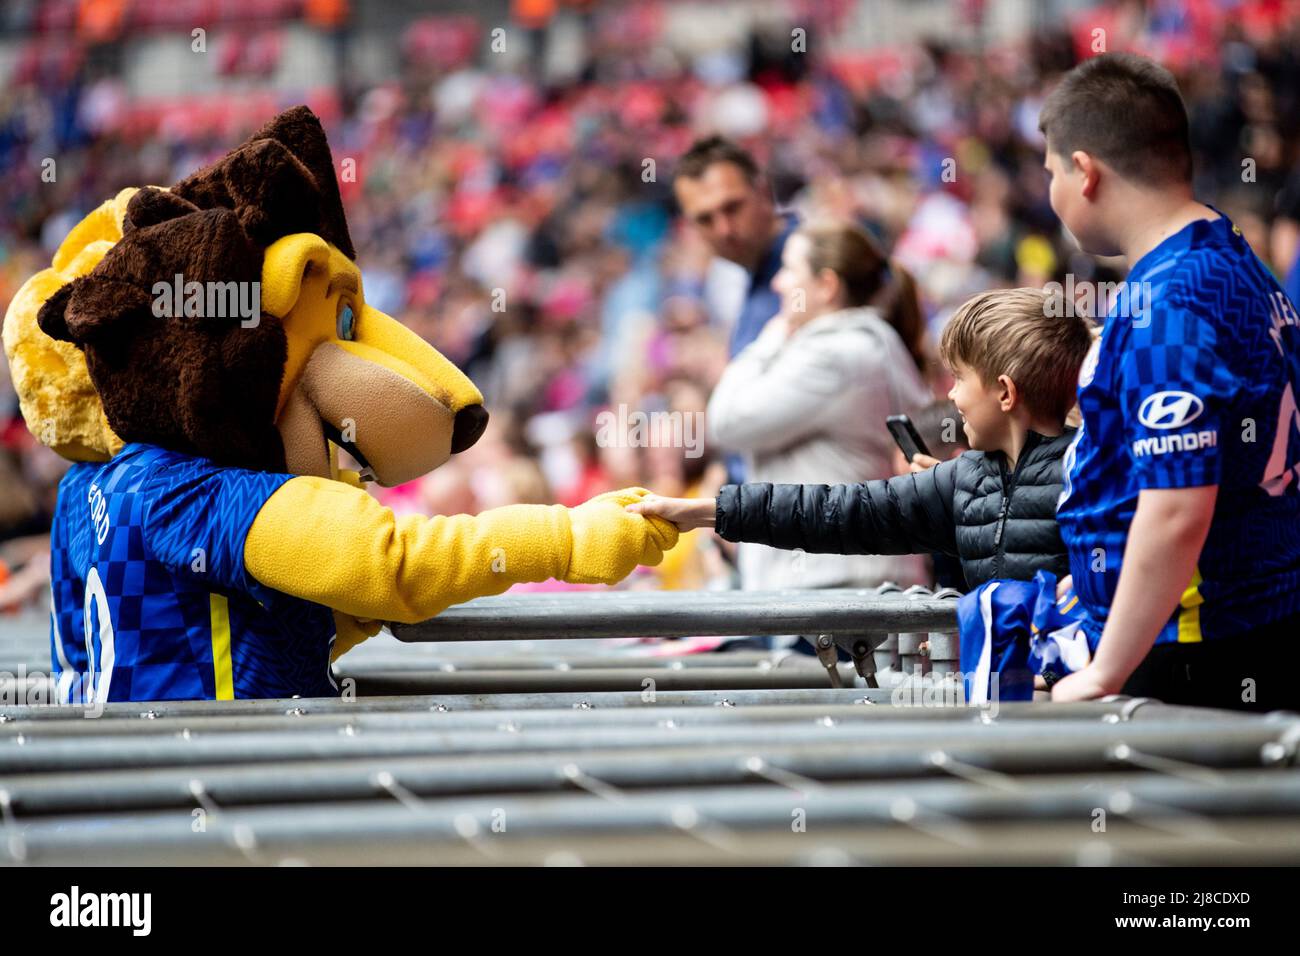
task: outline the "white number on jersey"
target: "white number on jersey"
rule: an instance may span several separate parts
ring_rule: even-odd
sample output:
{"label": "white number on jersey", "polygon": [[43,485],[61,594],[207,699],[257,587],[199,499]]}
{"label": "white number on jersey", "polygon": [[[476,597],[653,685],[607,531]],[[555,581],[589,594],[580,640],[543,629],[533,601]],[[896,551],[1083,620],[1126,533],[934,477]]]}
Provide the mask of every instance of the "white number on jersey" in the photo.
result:
{"label": "white number on jersey", "polygon": [[[115,659],[115,640],[106,593],[96,567],[91,566],[87,575],[85,587],[84,622],[84,632],[87,655],[87,673],[85,703],[107,703]],[[96,611],[98,622],[97,634],[92,631],[92,604]],[[97,660],[94,645],[97,636],[100,652]]]}

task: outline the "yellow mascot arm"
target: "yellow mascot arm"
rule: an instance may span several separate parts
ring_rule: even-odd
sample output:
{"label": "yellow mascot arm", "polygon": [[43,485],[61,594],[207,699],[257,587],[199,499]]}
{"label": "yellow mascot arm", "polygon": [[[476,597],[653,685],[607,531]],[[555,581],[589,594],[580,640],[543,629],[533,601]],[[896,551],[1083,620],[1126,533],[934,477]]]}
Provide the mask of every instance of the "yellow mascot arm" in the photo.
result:
{"label": "yellow mascot arm", "polygon": [[[656,565],[677,540],[676,527],[663,519],[630,514],[623,509],[649,492],[638,488],[606,493],[570,510],[558,505],[510,505],[476,515],[398,517],[363,490],[330,479],[302,476],[289,479],[261,506],[244,543],[245,570],[261,584],[364,621],[417,622],[474,597],[499,593],[516,583],[557,578],[570,582],[614,584],[640,564]],[[339,633],[353,645],[363,638]]]}

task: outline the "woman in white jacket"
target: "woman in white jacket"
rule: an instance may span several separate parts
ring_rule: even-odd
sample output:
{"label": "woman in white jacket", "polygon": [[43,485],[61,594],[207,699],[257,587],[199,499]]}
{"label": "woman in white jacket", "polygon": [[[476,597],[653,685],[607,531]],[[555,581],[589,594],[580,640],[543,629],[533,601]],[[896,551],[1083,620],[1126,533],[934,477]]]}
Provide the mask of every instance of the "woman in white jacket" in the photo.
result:
{"label": "woman in white jacket", "polygon": [[[890,414],[915,414],[933,398],[921,375],[925,364],[924,324],[912,277],[888,260],[867,232],[848,224],[825,224],[800,227],[785,243],[781,268],[771,284],[781,298],[781,312],[768,322],[760,336],[728,365],[707,406],[709,438],[723,450],[743,454],[746,481],[782,483],[848,483],[890,476],[894,444],[884,422]],[[889,579],[905,584],[923,580],[920,558],[905,556],[807,554],[742,543],[738,558],[744,589],[872,586]]]}

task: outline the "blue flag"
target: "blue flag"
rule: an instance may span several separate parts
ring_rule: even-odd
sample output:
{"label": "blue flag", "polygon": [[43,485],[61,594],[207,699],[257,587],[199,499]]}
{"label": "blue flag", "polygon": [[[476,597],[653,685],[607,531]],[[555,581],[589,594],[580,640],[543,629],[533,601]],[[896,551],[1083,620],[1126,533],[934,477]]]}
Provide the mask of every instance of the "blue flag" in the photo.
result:
{"label": "blue flag", "polygon": [[1050,683],[1087,665],[1094,649],[1081,627],[1084,614],[1072,587],[1059,600],[1056,596],[1057,579],[1051,572],[1039,570],[1032,581],[1004,580],[990,581],[962,597],[958,605],[961,664],[967,703],[979,705],[995,700],[1032,700],[1034,675],[1041,674]]}

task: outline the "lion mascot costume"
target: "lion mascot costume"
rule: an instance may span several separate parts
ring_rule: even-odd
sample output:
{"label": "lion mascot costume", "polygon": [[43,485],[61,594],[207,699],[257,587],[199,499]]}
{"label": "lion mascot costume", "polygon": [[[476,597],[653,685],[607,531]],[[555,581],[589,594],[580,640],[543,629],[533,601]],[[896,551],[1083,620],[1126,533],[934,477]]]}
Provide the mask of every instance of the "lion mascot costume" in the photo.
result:
{"label": "lion mascot costume", "polygon": [[[16,295],[5,318],[4,344],[25,419],[36,438],[74,462],[61,482],[51,535],[52,653],[60,700],[80,703],[337,695],[330,662],[388,622],[417,622],[461,602],[531,580],[615,584],[640,564],[656,564],[677,539],[672,524],[623,510],[647,492],[633,488],[601,495],[575,508],[517,504],[474,515],[397,517],[362,488],[363,478],[394,486],[425,474],[476,442],[488,422],[480,392],[453,364],[399,322],[367,305],[325,133],[313,112],[302,106],[279,115],[234,152],[169,188],[127,189],[83,219],[61,244],[49,268],[32,277]],[[339,470],[335,449],[344,447],[363,467],[361,474]]]}

